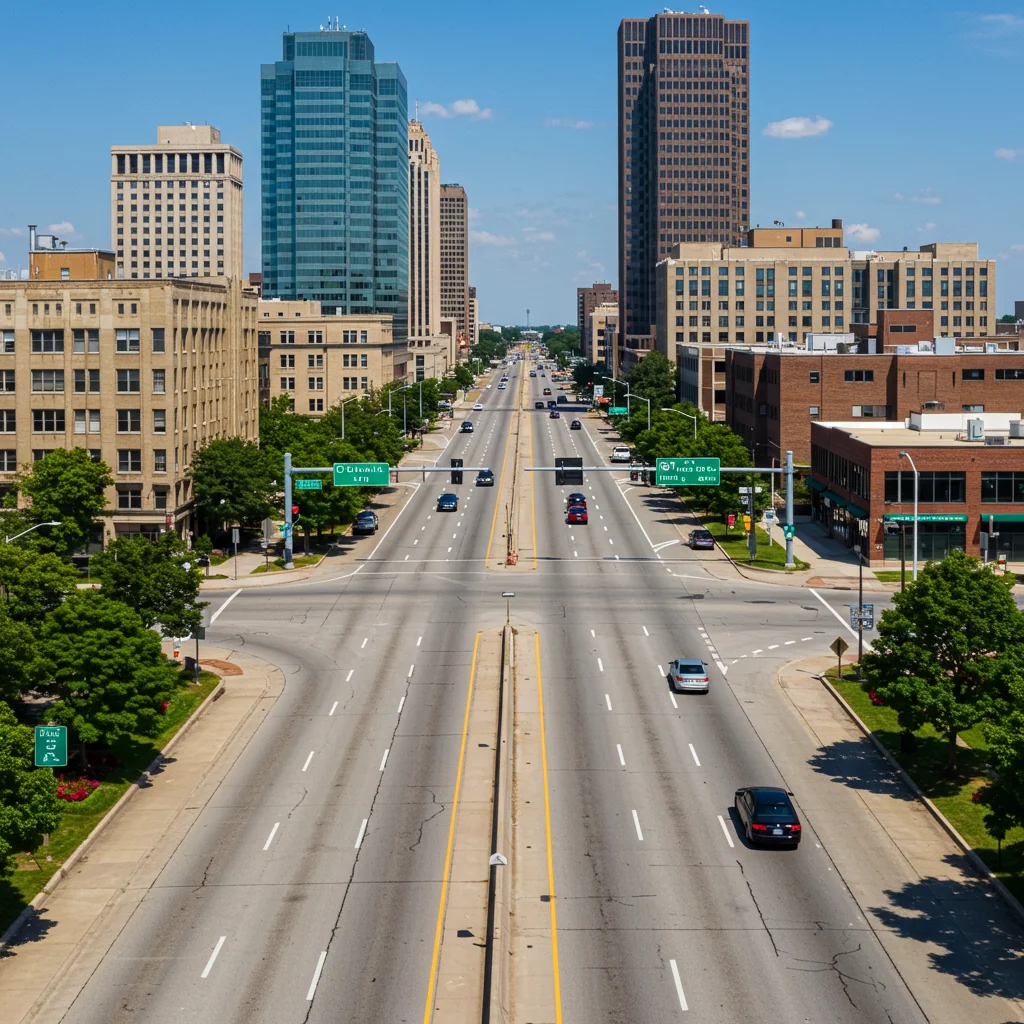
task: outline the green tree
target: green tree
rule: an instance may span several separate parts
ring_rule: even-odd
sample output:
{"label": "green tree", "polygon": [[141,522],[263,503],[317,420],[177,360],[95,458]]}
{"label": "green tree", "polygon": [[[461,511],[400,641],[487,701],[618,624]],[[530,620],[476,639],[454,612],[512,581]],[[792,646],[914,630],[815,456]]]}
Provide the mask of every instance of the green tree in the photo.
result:
{"label": "green tree", "polygon": [[1001,844],[1012,827],[1024,826],[1024,710],[1024,687],[1018,679],[1011,686],[1010,712],[1000,717],[998,721],[986,723],[983,730],[990,745],[988,754],[993,771],[991,781],[980,790],[979,802],[989,809],[983,821],[987,830]]}
{"label": "green tree", "polygon": [[676,382],[675,369],[666,357],[659,351],[653,350],[633,366],[628,378],[631,392],[651,401],[652,410],[671,406],[676,400]]}
{"label": "green tree", "polygon": [[501,327],[500,335],[503,341],[507,343],[517,343],[521,338],[521,331],[518,327],[512,326]]}
{"label": "green tree", "polygon": [[147,628],[138,614],[120,602],[111,600],[96,591],[77,591],[46,617],[38,631],[37,645],[44,688],[58,698],[50,712],[51,721],[68,726],[80,746],[82,762],[86,763],[85,744],[102,741],[108,744],[125,734],[152,735],[159,731],[162,703],[171,699],[178,685],[178,669],[162,654],[159,635]]}
{"label": "green tree", "polygon": [[1002,323],[1015,323],[1016,319],[1014,315],[1008,313],[1003,315],[999,318],[997,322]]}
{"label": "green tree", "polygon": [[469,389],[474,385],[475,381],[474,375],[468,367],[464,364],[458,364],[455,369],[455,379],[459,389]]}
{"label": "green tree", "polygon": [[36,678],[34,670],[36,666],[35,638],[32,630],[26,623],[12,619],[4,607],[0,607],[0,700],[11,704],[35,684]]}
{"label": "green tree", "polygon": [[955,773],[958,734],[983,720],[994,721],[1005,705],[1011,682],[1020,677],[1024,639],[1024,616],[1017,608],[1012,592],[1014,577],[997,577],[987,566],[959,551],[953,551],[945,560],[925,565],[917,581],[893,595],[893,605],[881,614],[874,650],[863,657],[867,680],[884,702],[897,710],[900,728],[910,731],[930,722],[947,740],[947,774]]}
{"label": "green tree", "polygon": [[52,770],[34,768],[34,730],[18,723],[12,710],[5,703],[0,703],[0,876],[10,871],[15,853],[33,850],[41,843],[43,835],[55,831],[60,821],[60,813],[56,779]]}
{"label": "green tree", "polygon": [[77,571],[55,554],[22,547],[20,543],[0,544],[0,598],[6,611],[13,620],[33,625],[39,623],[45,615],[62,603],[65,597],[76,589],[79,579]]}
{"label": "green tree", "polygon": [[83,548],[88,541],[97,518],[104,514],[106,507],[104,489],[113,483],[109,468],[103,463],[94,461],[85,449],[78,447],[70,449],[55,449],[29,467],[18,478],[6,501],[14,503],[18,494],[29,497],[32,505],[21,510],[21,515],[28,524],[55,522],[61,525],[44,527],[25,537],[25,543],[43,551],[52,552],[65,557]]}
{"label": "green tree", "polygon": [[92,572],[101,582],[103,595],[127,605],[139,615],[144,625],[151,628],[158,623],[164,636],[186,636],[202,624],[203,610],[207,603],[198,600],[202,571],[195,563],[195,555],[188,551],[184,541],[172,532],[166,532],[155,543],[141,536],[127,536],[116,539],[92,559]]}
{"label": "green tree", "polygon": [[283,467],[278,464],[257,443],[238,437],[213,440],[194,452],[188,474],[192,481],[195,501],[207,524],[236,523],[243,526],[258,524],[272,512],[274,497],[282,480]]}
{"label": "green tree", "polygon": [[587,391],[592,391],[595,384],[600,385],[605,384],[604,378],[609,372],[603,361],[596,364],[584,363],[577,364],[573,370],[573,378],[575,387],[578,392]]}

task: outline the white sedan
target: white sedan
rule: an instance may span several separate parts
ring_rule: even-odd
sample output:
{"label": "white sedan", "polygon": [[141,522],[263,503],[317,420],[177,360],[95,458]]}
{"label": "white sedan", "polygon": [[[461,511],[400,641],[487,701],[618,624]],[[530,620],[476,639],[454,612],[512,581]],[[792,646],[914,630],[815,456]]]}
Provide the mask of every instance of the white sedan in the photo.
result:
{"label": "white sedan", "polygon": [[482,403],[478,402],[473,404],[473,411],[481,411],[484,407]]}

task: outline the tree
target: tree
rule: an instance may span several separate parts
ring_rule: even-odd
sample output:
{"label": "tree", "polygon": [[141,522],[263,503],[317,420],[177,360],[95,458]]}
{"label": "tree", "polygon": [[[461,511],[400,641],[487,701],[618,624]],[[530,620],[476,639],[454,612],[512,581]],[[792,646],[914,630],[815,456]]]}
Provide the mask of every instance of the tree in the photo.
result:
{"label": "tree", "polygon": [[160,639],[131,608],[96,591],[77,591],[46,617],[38,632],[37,647],[45,689],[59,698],[50,710],[51,721],[68,726],[80,746],[82,761],[86,765],[85,744],[103,741],[108,744],[127,734],[152,735],[159,731],[162,703],[172,698],[178,684],[178,670],[161,652]]}
{"label": "tree", "polygon": [[457,384],[460,389],[469,389],[474,385],[475,379],[473,374],[466,365],[460,364],[455,367],[455,379]]}
{"label": "tree", "polygon": [[17,493],[30,497],[31,505],[21,511],[29,523],[58,522],[59,526],[45,527],[30,534],[25,542],[40,550],[67,556],[82,548],[88,540],[96,520],[106,509],[104,489],[113,483],[109,468],[103,463],[94,461],[85,449],[77,447],[70,449],[59,448],[51,451],[17,479],[15,486]]}
{"label": "tree", "polygon": [[207,523],[237,523],[241,525],[255,525],[271,514],[273,507],[273,497],[279,488],[275,481],[283,481],[283,467],[257,444],[238,437],[211,440],[206,446],[194,452],[188,474],[192,481],[195,501]]}
{"label": "tree", "polygon": [[628,378],[631,392],[651,401],[652,409],[671,406],[676,400],[676,385],[675,370],[666,357],[660,351],[654,350],[633,366]]}
{"label": "tree", "polygon": [[67,595],[75,591],[80,578],[75,569],[55,554],[23,547],[18,543],[0,545],[0,596],[7,614],[15,621],[36,624],[61,603]]}
{"label": "tree", "polygon": [[595,384],[600,385],[605,383],[603,379],[608,373],[606,365],[601,362],[596,364],[582,363],[577,364],[573,370],[574,383],[577,391],[591,391]]}
{"label": "tree", "polygon": [[882,613],[873,650],[863,658],[868,682],[885,703],[897,710],[900,728],[911,732],[930,722],[947,740],[947,775],[955,773],[958,734],[983,720],[994,720],[1005,704],[1011,681],[1021,673],[1024,616],[1017,608],[1012,593],[1014,576],[999,577],[975,558],[954,550],[946,559],[925,566],[916,582],[893,595],[893,606]]}
{"label": "tree", "polygon": [[204,602],[197,601],[203,574],[182,539],[172,532],[166,532],[155,543],[141,536],[125,536],[115,540],[93,558],[91,571],[101,582],[103,595],[127,605],[139,615],[144,625],[151,628],[159,622],[164,636],[186,636],[202,624]]}
{"label": "tree", "polygon": [[60,821],[60,812],[57,794],[57,782],[52,770],[34,768],[34,730],[18,723],[13,712],[6,704],[0,702],[0,876],[9,872],[14,853],[33,850],[41,843],[43,835],[55,831]]}
{"label": "tree", "polygon": [[36,655],[34,643],[35,638],[32,629],[24,622],[17,621],[11,617],[5,608],[0,608],[0,701],[11,703],[17,700],[23,692],[31,688],[35,680],[34,668]]}
{"label": "tree", "polygon": [[1003,315],[999,318],[997,322],[1002,323],[1016,323],[1016,317],[1012,314],[1007,313]]}
{"label": "tree", "polygon": [[979,791],[978,801],[990,810],[984,819],[986,830],[1001,844],[1012,827],[1024,825],[1024,713],[1020,710],[1024,705],[1024,688],[1019,680],[1011,685],[1011,705],[1014,709],[995,722],[985,723],[984,732],[990,745],[988,754],[993,771],[991,781]]}

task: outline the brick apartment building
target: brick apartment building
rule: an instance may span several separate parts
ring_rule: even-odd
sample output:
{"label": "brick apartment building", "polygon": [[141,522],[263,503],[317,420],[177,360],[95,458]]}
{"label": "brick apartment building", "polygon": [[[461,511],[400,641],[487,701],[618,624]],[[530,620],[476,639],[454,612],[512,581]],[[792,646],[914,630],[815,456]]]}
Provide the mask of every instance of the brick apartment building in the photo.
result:
{"label": "brick apartment building", "polygon": [[912,536],[915,481],[911,458],[918,472],[918,554],[920,562],[944,558],[953,548],[992,560],[1001,555],[1011,562],[1024,561],[1024,428],[1019,413],[1005,414],[912,414],[907,425],[901,422],[815,423],[811,426],[811,474],[808,481],[814,492],[814,517],[830,534],[852,546],[864,529],[868,564],[878,568],[899,561],[900,529],[905,529],[906,559],[909,566],[913,557]]}
{"label": "brick apartment building", "polygon": [[726,422],[738,433],[757,461],[775,458],[792,449],[796,463],[810,462],[811,428],[814,421],[904,420],[913,412],[979,413],[1024,411],[1024,353],[1016,349],[1018,337],[999,338],[1000,349],[993,340],[977,339],[972,344],[938,345],[940,352],[911,351],[876,354],[811,351],[804,349],[727,349],[725,354]]}

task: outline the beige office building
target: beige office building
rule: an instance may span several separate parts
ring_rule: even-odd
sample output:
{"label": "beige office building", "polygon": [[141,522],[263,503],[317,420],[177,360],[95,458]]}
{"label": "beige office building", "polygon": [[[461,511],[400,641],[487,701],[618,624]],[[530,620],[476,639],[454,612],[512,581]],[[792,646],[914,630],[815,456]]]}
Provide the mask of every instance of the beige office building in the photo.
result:
{"label": "beige office building", "polygon": [[111,209],[112,243],[117,258],[117,276],[127,279],[158,279],[170,277],[242,277],[242,154],[231,145],[222,143],[219,130],[209,125],[158,126],[156,144],[111,147]]}
{"label": "beige office building", "polygon": [[456,323],[456,356],[461,359],[465,357],[469,344],[468,227],[468,199],[463,186],[455,184],[442,184],[441,189],[441,315],[453,318]]}
{"label": "beige office building", "polygon": [[477,294],[477,290],[475,286],[470,286],[468,299],[469,319],[467,343],[469,347],[476,346],[478,339],[478,320],[479,314]]}
{"label": "beige office building", "polygon": [[589,361],[593,363],[604,363],[612,376],[617,376],[611,357],[613,352],[609,341],[615,336],[618,323],[619,307],[617,300],[599,304],[590,311],[587,329],[590,345]]}
{"label": "beige office building", "polygon": [[[183,534],[195,528],[189,468],[192,455],[212,439],[231,436],[258,438],[256,300],[235,280],[120,280],[106,274],[109,253],[61,251],[55,260],[52,252],[30,253],[30,281],[0,281],[0,489],[10,485],[17,471],[57,448],[83,447],[110,467],[114,482],[106,495],[111,514],[102,524],[106,537],[140,533],[153,538],[169,528]],[[72,276],[74,266],[94,267],[93,277]]]}
{"label": "beige office building", "polygon": [[[335,315],[322,313],[319,300],[259,300],[258,325],[260,399],[267,404],[282,393],[290,396],[296,413],[319,416],[344,399],[378,390],[383,384],[395,381],[409,382],[410,354],[406,342],[393,340],[391,315]],[[435,358],[427,349],[423,360]]]}
{"label": "beige office building", "polygon": [[439,332],[441,312],[441,188],[438,156],[421,122],[411,119],[408,129],[409,161],[409,202],[410,220],[409,243],[409,303],[408,334],[410,347],[424,347]]}

